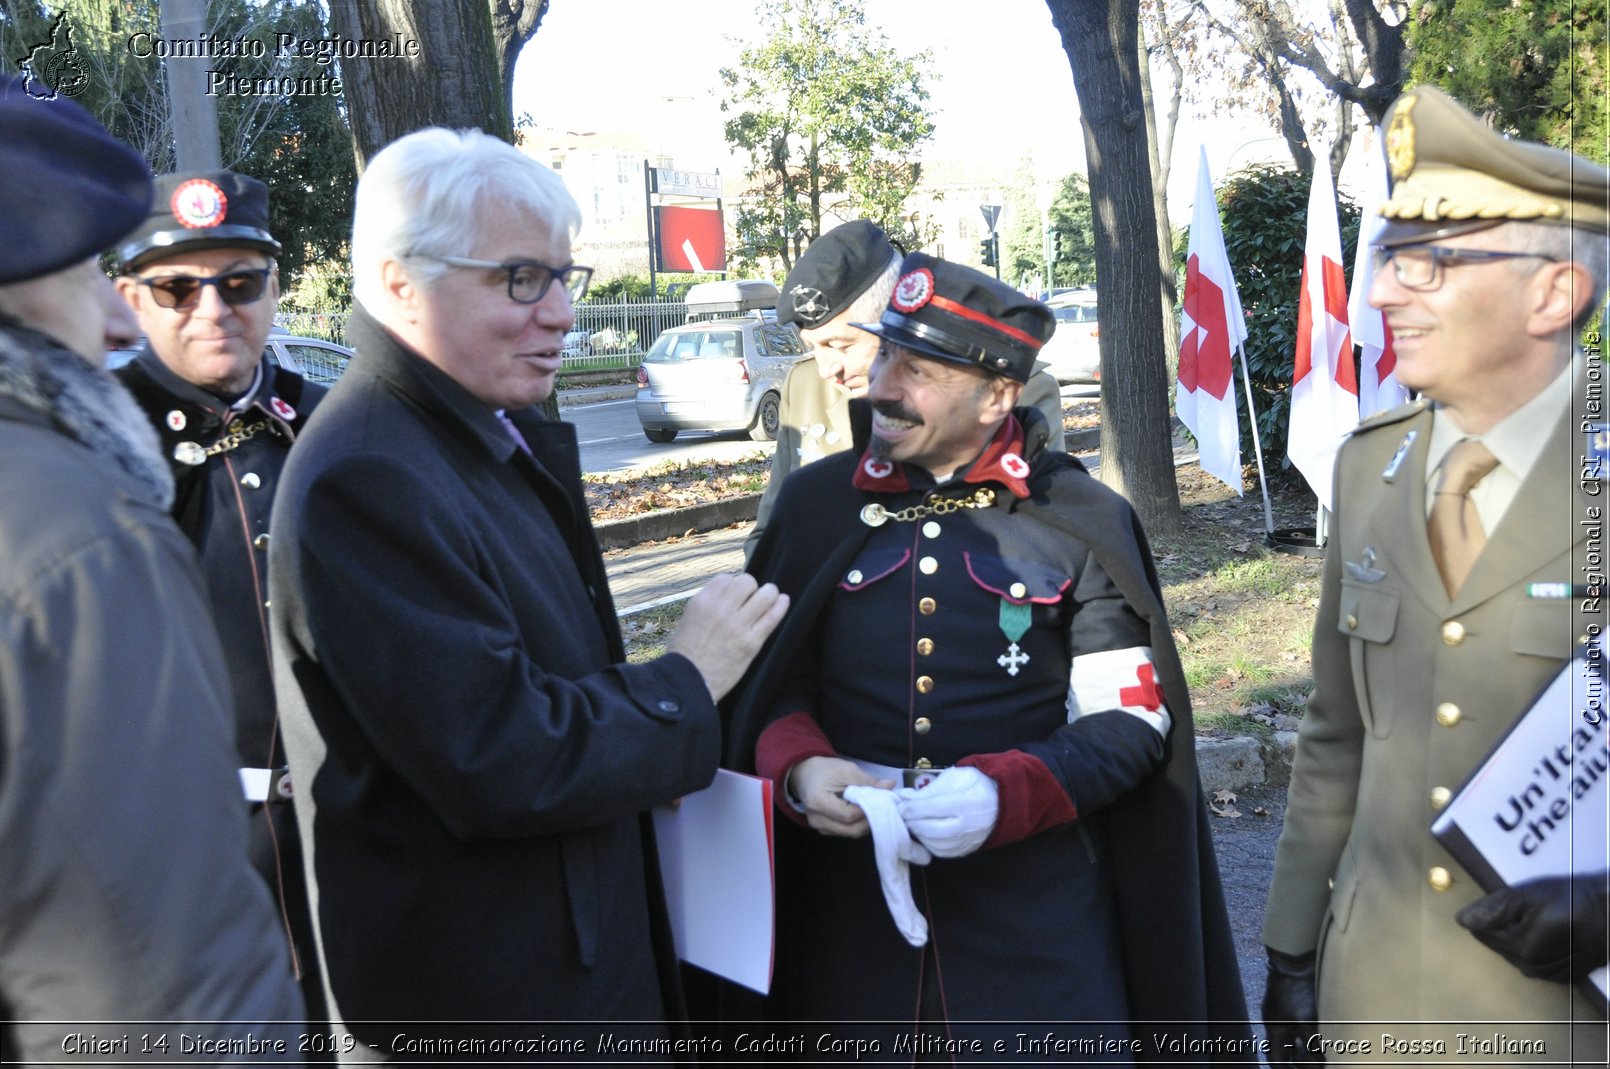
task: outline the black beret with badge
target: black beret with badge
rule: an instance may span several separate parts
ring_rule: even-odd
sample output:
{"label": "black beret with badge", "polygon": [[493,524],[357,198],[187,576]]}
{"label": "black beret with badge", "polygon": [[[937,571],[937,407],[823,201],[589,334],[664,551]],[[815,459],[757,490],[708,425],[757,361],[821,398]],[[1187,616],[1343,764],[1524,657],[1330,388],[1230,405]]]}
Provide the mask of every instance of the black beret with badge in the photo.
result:
{"label": "black beret with badge", "polygon": [[1422,242],[1482,230],[1511,220],[1570,226],[1601,233],[1610,232],[1610,171],[1566,150],[1502,137],[1442,91],[1429,85],[1407,90],[1390,108],[1383,124],[1392,194],[1379,210],[1386,222],[1375,243],[1385,246]]}
{"label": "black beret with badge", "polygon": [[798,259],[784,282],[777,306],[777,321],[783,324],[794,323],[805,329],[818,327],[837,316],[856,301],[894,262],[897,252],[882,230],[870,222],[859,220],[843,224],[818,237]]}
{"label": "black beret with badge", "polygon": [[0,75],[0,223],[0,285],[45,276],[99,254],[136,226],[150,208],[152,184],[150,169],[141,155],[112,136],[85,108],[64,97],[41,99],[26,92],[21,78]]}
{"label": "black beret with badge", "polygon": [[117,247],[121,270],[128,273],[154,260],[179,253],[214,248],[248,248],[278,256],[282,247],[269,232],[268,187],[256,179],[229,170],[167,174],[157,177],[150,212],[141,226]]}
{"label": "black beret with badge", "polygon": [[911,253],[902,261],[899,280],[879,324],[855,324],[889,342],[932,358],[972,366],[1024,383],[1034,371],[1039,351],[1055,330],[1055,317],[1046,305],[977,270],[919,253]]}

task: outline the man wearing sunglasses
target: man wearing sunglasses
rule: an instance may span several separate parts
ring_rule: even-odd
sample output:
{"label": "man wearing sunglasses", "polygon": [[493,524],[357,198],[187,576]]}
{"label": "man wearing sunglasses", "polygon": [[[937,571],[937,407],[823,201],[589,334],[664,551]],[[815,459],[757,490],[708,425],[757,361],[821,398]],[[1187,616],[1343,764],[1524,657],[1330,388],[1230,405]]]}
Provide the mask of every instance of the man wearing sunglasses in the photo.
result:
{"label": "man wearing sunglasses", "polygon": [[[1598,596],[1575,596],[1602,571],[1602,481],[1583,472],[1604,422],[1603,369],[1577,346],[1582,331],[1605,296],[1610,172],[1568,152],[1503,138],[1434,87],[1404,93],[1386,117],[1386,151],[1393,180],[1370,297],[1391,328],[1399,380],[1421,399],[1364,422],[1344,445],[1337,462],[1338,505],[1327,555],[1312,650],[1315,686],[1302,725],[1263,933],[1271,961],[1264,1010],[1275,1064],[1510,1060],[1604,1065],[1605,1015],[1579,982],[1607,960],[1605,873],[1539,876],[1490,892],[1429,827],[1576,650],[1605,624]],[[1572,776],[1600,779],[1606,758],[1597,718],[1565,702],[1547,711],[1567,752],[1510,778],[1530,813],[1509,820],[1522,854],[1527,834],[1571,836]],[[1574,804],[1605,807],[1604,784]]]}
{"label": "man wearing sunglasses", "polygon": [[531,1046],[558,1061],[593,1054],[598,1025],[571,1030],[564,1022],[638,1022],[607,1030],[666,1054],[680,1000],[647,809],[708,785],[716,771],[721,733],[714,701],[729,691],[786,608],[787,598],[747,576],[719,575],[689,601],[660,658],[626,665],[616,613],[584,500],[575,428],[533,407],[551,394],[590,269],[574,263],[572,244],[581,213],[556,173],[491,135],[434,128],[407,135],[371,158],[356,191],[352,255],[356,310],[347,331],[358,353],[292,454],[275,512],[271,583],[281,709],[313,882],[322,959],[340,1033],[404,1059],[457,1050],[456,1040],[583,1040],[588,1046]]}
{"label": "man wearing sunglasses", "polygon": [[228,661],[237,719],[237,741],[245,801],[250,806],[252,861],[276,896],[286,936],[313,1020],[322,1014],[322,1002],[284,750],[278,732],[268,625],[267,546],[271,505],[289,449],[325,389],[277,366],[263,355],[280,293],[275,258],[282,248],[269,231],[268,190],[262,181],[226,171],[158,176],[152,207],[141,226],[117,247],[122,274],[116,283],[148,341],[140,353],[116,372],[155,425],[176,484],[172,515],[201,555],[215,619]]}

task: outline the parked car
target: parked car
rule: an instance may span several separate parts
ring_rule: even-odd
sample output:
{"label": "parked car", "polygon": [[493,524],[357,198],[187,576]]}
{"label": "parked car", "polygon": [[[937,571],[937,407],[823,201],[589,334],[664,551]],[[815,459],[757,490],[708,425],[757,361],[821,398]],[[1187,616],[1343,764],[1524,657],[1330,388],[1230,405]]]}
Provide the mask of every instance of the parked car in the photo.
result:
{"label": "parked car", "polygon": [[1056,320],[1056,329],[1039,354],[1041,360],[1047,363],[1047,370],[1061,383],[1086,383],[1099,382],[1101,372],[1096,298],[1093,290],[1075,290],[1053,296],[1048,303]]}
{"label": "parked car", "polygon": [[746,429],[755,441],[772,441],[777,435],[782,382],[790,366],[804,355],[804,347],[794,327],[752,313],[749,317],[689,323],[664,331],[643,359],[637,374],[636,412],[646,437],[654,443],[669,443],[682,431],[720,431]]}
{"label": "parked car", "polygon": [[[292,335],[274,327],[264,347],[264,353],[276,365],[301,375],[309,381],[327,385],[334,383],[345,369],[355,351],[344,346],[322,339]],[[128,362],[146,345],[143,336],[133,348],[108,350],[106,365],[109,369],[119,367]]]}

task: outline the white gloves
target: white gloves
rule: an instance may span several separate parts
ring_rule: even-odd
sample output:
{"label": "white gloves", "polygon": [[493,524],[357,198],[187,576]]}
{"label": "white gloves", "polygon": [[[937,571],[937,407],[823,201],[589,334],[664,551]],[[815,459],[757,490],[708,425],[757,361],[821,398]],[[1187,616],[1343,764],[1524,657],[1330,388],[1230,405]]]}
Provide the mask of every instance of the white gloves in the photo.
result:
{"label": "white gloves", "polygon": [[920,947],[927,943],[928,927],[926,920],[916,908],[911,889],[909,863],[926,864],[932,859],[929,851],[912,839],[902,818],[894,791],[863,785],[851,785],[844,788],[843,800],[862,808],[871,830],[876,861],[885,901],[899,931],[911,946]]}
{"label": "white gloves", "polygon": [[931,782],[922,788],[904,788],[894,792],[906,829],[935,856],[943,858],[961,857],[978,850],[989,837],[997,821],[999,804],[997,784],[987,775],[974,767],[953,767],[942,772]]}
{"label": "white gloves", "polygon": [[914,904],[909,865],[927,865],[933,857],[958,858],[978,850],[988,838],[996,823],[999,806],[997,785],[989,776],[970,766],[947,769],[925,787],[891,790],[863,785],[845,786],[842,799],[862,809],[869,825],[883,894],[896,927],[911,946],[925,946],[928,936],[928,923]]}

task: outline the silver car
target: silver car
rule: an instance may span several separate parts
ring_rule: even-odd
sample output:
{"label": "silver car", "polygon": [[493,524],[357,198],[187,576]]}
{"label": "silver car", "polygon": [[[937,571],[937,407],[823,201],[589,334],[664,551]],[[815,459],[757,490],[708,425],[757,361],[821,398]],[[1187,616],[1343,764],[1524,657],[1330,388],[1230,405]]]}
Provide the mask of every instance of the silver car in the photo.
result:
{"label": "silver car", "polygon": [[[309,381],[326,385],[333,384],[345,369],[354,352],[345,346],[322,339],[290,335],[275,327],[265,343],[264,353],[275,365],[301,375]],[[113,369],[129,362],[144,348],[145,340],[143,336],[133,347],[108,350],[106,363],[107,369]]]}
{"label": "silver car", "polygon": [[1061,383],[1099,383],[1101,372],[1096,298],[1093,291],[1073,291],[1052,297],[1048,302],[1056,322],[1056,328],[1051,338],[1040,351],[1039,358],[1048,365],[1046,369]]}
{"label": "silver car", "polygon": [[759,314],[744,318],[691,323],[665,330],[644,357],[637,374],[636,412],[646,437],[655,443],[669,443],[682,431],[725,431],[747,429],[753,441],[773,441],[777,435],[782,382],[789,368],[805,353],[794,325],[781,325]]}

